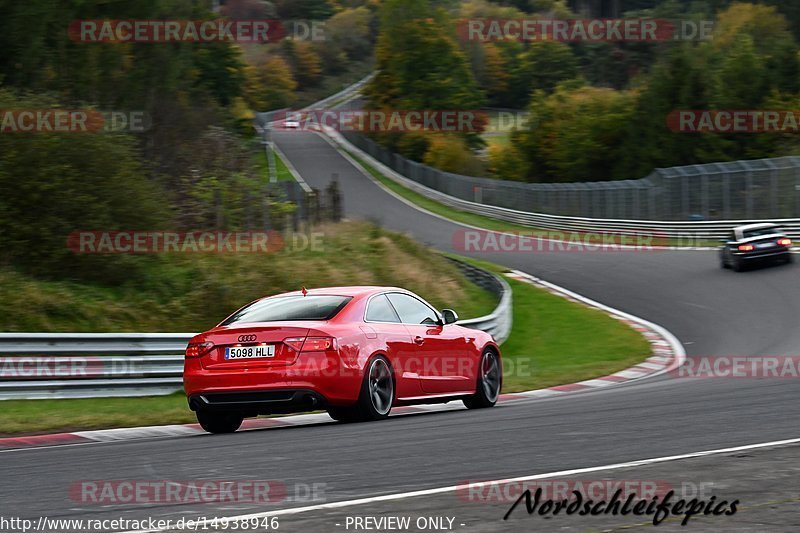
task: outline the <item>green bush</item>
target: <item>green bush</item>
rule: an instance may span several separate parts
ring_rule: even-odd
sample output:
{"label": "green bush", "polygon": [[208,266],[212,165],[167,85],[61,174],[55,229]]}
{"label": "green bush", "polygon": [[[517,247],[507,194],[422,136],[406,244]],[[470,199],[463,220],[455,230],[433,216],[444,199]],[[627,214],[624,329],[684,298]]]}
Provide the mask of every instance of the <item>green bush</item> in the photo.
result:
{"label": "green bush", "polygon": [[[0,244],[4,250],[3,261],[43,277],[88,278],[101,282],[115,282],[135,275],[129,268],[135,263],[124,257],[101,257],[75,254],[67,248],[67,238],[74,231],[150,229],[164,226],[170,221],[169,209],[162,200],[160,187],[148,180],[138,159],[134,139],[125,133],[5,133],[0,136],[0,217]],[[40,98],[19,99],[6,92],[0,92],[0,109],[9,109],[54,107],[52,103]]]}

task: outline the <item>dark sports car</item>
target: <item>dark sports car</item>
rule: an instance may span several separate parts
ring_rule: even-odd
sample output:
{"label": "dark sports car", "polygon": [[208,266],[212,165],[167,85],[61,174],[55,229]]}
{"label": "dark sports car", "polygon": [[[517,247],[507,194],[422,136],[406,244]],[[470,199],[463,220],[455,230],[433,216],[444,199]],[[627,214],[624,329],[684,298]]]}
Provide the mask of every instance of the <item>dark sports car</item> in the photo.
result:
{"label": "dark sports car", "polygon": [[792,262],[791,246],[792,242],[781,230],[778,226],[772,223],[760,223],[735,227],[727,239],[722,240],[723,245],[720,251],[720,259],[722,268],[731,268],[737,272],[743,270],[746,266],[756,262],[769,261]]}
{"label": "dark sports car", "polygon": [[193,337],[185,352],[184,385],[190,405],[203,429],[216,434],[238,430],[244,418],[260,415],[324,409],[337,421],[375,420],[387,417],[393,406],[462,400],[468,408],[492,407],[498,399],[503,379],[499,347],[488,333],[456,325],[457,315],[451,310],[437,311],[420,297],[404,289],[381,287],[341,287],[292,292],[260,299],[241,308],[211,330]]}

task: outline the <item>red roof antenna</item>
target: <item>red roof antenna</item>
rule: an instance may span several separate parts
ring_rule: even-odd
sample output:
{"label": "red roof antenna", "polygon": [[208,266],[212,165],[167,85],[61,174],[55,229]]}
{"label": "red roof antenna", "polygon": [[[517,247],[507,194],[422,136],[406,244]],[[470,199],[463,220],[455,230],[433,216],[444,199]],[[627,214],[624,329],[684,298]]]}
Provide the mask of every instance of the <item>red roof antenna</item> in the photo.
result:
{"label": "red roof antenna", "polygon": [[306,296],[308,292],[305,286],[303,286],[301,287],[301,291],[304,297],[305,296]]}

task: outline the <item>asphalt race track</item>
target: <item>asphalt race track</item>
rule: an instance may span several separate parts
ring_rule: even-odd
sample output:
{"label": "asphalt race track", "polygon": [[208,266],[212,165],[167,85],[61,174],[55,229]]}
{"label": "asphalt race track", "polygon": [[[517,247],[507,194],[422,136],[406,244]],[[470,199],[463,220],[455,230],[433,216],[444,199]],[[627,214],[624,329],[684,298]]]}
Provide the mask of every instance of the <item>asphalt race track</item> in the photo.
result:
{"label": "asphalt race track", "polygon": [[[69,486],[79,480],[232,479],[280,480],[289,486],[324,484],[324,500],[330,502],[449,486],[469,480],[491,480],[604,465],[800,437],[800,421],[793,410],[800,393],[800,381],[743,379],[681,380],[666,376],[611,389],[517,403],[483,411],[455,411],[397,417],[378,423],[346,425],[334,424],[238,433],[0,452],[0,502],[15,515],[83,518],[229,516],[321,503],[289,499],[269,508],[261,504],[137,505],[86,505],[69,499]],[[626,252],[500,253],[475,256],[519,269],[666,327],[682,341],[689,357],[721,355],[754,356],[796,354],[800,341],[800,281],[797,269],[789,265],[738,274],[720,269],[714,251],[630,251]],[[367,218],[442,250],[453,250],[453,234],[464,227],[415,210],[382,189],[353,167],[322,138],[309,132],[275,133],[275,141],[310,185],[322,188],[338,173],[347,218]],[[538,517],[502,523],[505,506],[466,504],[451,492],[424,497],[280,517],[281,531],[344,531],[347,514],[455,516],[455,531],[539,530],[599,528],[601,524],[562,518],[552,523]],[[680,462],[663,464],[654,470],[641,467],[628,473],[595,473],[583,477],[627,476],[631,479],[684,479],[714,483],[718,492],[752,499],[768,497],[765,487],[748,492],[741,483],[772,478],[778,468],[793,468],[798,454],[782,449],[762,452],[733,454],[704,459],[692,467]],[[784,479],[783,493],[795,503],[783,504],[781,514],[742,512],[734,517],[697,520],[681,530],[777,530],[797,521],[797,489]]]}

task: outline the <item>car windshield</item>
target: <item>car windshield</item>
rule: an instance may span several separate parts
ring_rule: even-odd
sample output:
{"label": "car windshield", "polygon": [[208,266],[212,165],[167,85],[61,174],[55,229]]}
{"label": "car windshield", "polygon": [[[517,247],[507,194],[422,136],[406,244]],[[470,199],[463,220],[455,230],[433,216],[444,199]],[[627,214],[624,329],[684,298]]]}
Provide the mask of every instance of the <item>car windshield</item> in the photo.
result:
{"label": "car windshield", "polygon": [[776,227],[764,227],[766,228],[761,228],[749,230],[743,232],[743,238],[747,239],[748,238],[756,237],[775,234],[781,231]]}
{"label": "car windshield", "polygon": [[243,307],[219,325],[228,325],[236,323],[270,322],[279,321],[316,320],[330,320],[353,298],[348,296],[322,295],[302,296],[298,295],[263,299]]}

